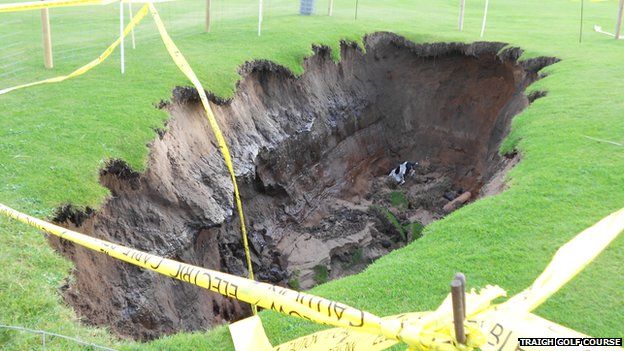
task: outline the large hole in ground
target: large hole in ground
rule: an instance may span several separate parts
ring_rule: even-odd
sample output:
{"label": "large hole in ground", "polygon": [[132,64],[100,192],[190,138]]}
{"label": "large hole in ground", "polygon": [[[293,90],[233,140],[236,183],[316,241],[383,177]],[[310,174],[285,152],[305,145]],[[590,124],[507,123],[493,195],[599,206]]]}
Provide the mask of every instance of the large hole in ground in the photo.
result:
{"label": "large hole in ground", "polygon": [[[417,45],[393,34],[379,33],[365,37],[365,52],[352,43],[342,43],[340,63],[333,62],[327,47],[315,47],[315,55],[305,60],[305,73],[299,78],[280,66],[262,60],[246,64],[232,101],[213,100],[213,107],[231,147],[248,219],[254,268],[259,280],[304,289],[360,270],[381,256],[417,238],[422,227],[467,202],[502,190],[502,173],[518,159],[499,156],[498,149],[512,118],[530,103],[523,90],[538,77],[538,71],[556,59],[540,58],[517,62],[522,50],[495,43]],[[175,88],[172,101],[162,105],[173,117],[152,144],[146,173],[136,173],[120,160],[111,161],[101,173],[101,181],[112,193],[100,210],[79,210],[66,205],[57,212],[56,222],[94,236],[177,260],[239,275],[246,275],[238,221],[234,211],[232,187],[196,94],[191,88]],[[119,335],[145,340],[176,332],[203,329],[221,322],[236,320],[250,313],[248,306],[188,284],[132,266],[51,237],[51,244],[76,263],[76,271],[63,290],[65,298],[86,322],[106,326]],[[397,186],[386,174],[406,159],[421,164],[403,186]]]}

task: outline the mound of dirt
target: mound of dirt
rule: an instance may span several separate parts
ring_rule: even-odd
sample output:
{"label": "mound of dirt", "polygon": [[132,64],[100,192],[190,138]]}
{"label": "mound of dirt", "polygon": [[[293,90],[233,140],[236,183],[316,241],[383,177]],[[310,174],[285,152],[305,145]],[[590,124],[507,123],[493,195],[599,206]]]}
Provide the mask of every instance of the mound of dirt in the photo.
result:
{"label": "mound of dirt", "polygon": [[[443,44],[415,44],[390,33],[378,33],[365,37],[365,52],[353,43],[342,43],[340,63],[333,62],[328,47],[314,47],[315,55],[305,60],[305,72],[300,78],[272,62],[258,61],[244,64],[234,99],[225,102],[212,97],[213,108],[231,147],[249,226],[254,268],[259,280],[304,289],[325,281],[360,271],[377,258],[419,237],[422,227],[467,201],[502,190],[503,171],[517,160],[498,156],[497,150],[510,125],[511,118],[529,104],[523,90],[538,77],[538,70],[556,61],[550,57],[517,62],[521,49],[504,49],[505,43]],[[171,102],[161,105],[172,115],[167,127],[151,144],[147,171],[139,175],[120,160],[111,161],[101,173],[101,182],[112,194],[101,209],[81,211],[69,206],[60,209],[56,222],[94,236],[188,263],[244,276],[247,272],[233,201],[232,187],[195,90],[188,88],[175,88]],[[65,287],[64,296],[86,322],[106,326],[119,335],[145,340],[180,331],[204,329],[221,322],[235,320],[249,314],[248,306],[167,277],[161,276],[52,238],[52,244],[76,263],[75,278]],[[407,159],[422,164],[403,186],[397,186],[387,177],[388,171]]]}

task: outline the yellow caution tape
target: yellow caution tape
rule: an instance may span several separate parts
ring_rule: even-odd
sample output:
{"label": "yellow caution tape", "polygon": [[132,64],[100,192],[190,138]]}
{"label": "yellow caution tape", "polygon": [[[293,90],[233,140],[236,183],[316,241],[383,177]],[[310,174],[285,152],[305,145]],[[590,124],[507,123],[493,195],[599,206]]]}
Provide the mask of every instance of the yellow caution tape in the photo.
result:
{"label": "yellow caution tape", "polygon": [[[435,312],[415,313],[383,318],[343,304],[312,295],[254,281],[243,211],[230,153],[222,133],[211,109],[203,86],[186,60],[168,34],[153,4],[149,3],[141,9],[124,30],[124,38],[143,19],[149,9],[155,21],[163,41],[174,62],[196,87],[232,181],[237,209],[241,222],[241,230],[250,280],[243,278],[186,264],[94,238],[56,226],[21,213],[0,204],[0,213],[80,245],[132,264],[199,286],[232,298],[252,304],[253,310],[258,306],[319,323],[350,329],[332,329],[294,340],[280,346],[275,350],[319,350],[341,345],[350,350],[382,350],[400,341],[407,343],[411,350],[436,351],[469,350],[482,345],[486,342],[484,334],[475,324],[489,325],[496,317],[516,321],[521,320],[519,316],[532,321],[539,317],[528,314],[569,281],[597,256],[624,228],[624,209],[614,213],[580,234],[558,251],[553,260],[531,287],[502,304],[494,307],[490,306],[491,301],[505,292],[497,287],[490,287],[478,294],[467,294],[469,320],[466,324],[467,345],[458,344],[453,335],[449,297]],[[106,4],[119,0],[74,0],[54,1],[44,3],[38,2],[22,3],[20,9],[13,4],[0,5],[0,12],[40,9],[46,7],[74,6],[81,4]],[[0,94],[22,88],[45,83],[59,82],[85,73],[105,60],[121,42],[120,37],[96,59],[68,75],[1,90]],[[261,338],[259,326],[248,324],[254,331],[257,338]],[[498,350],[508,350],[503,344]],[[333,340],[318,343],[324,338]],[[489,350],[487,343],[482,349]]]}
{"label": "yellow caution tape", "polygon": [[[236,351],[272,350],[277,351],[315,351],[338,350],[363,351],[380,351],[385,350],[397,344],[397,341],[378,336],[340,328],[329,329],[295,339],[282,344],[274,348],[268,348],[264,346],[267,339],[261,324],[249,323],[244,320],[230,324],[230,328]],[[476,323],[485,335],[486,341],[479,347],[483,351],[557,351],[555,347],[531,347],[527,346],[519,347],[518,338],[553,338],[588,337],[588,336],[530,313],[522,314],[523,313],[514,314],[498,311],[489,311],[470,318],[472,322]],[[421,319],[431,312],[421,312],[387,317],[383,319],[398,319],[408,324],[415,319]],[[620,347],[601,349],[605,351],[622,351]],[[239,323],[249,327],[243,330]],[[257,344],[249,338],[257,340]],[[263,348],[255,348],[261,344]],[[241,339],[245,341],[237,343]]]}
{"label": "yellow caution tape", "polygon": [[[380,351],[385,350],[397,344],[397,340],[389,339],[383,336],[371,334],[340,328],[333,328],[298,338],[274,347],[273,351],[315,351],[338,350],[363,351]],[[424,350],[456,350],[469,349],[465,346],[457,343],[449,337],[453,333],[450,325],[434,335],[423,334],[420,338],[428,338],[429,342],[426,345],[422,343],[413,349]],[[428,317],[433,312],[421,312],[385,317],[387,321],[395,320],[405,324],[409,323],[414,324]],[[244,338],[243,330],[231,327],[246,320],[243,320],[229,325],[233,340]],[[478,327],[474,322],[466,323],[469,343],[471,339],[470,333],[479,333]],[[235,342],[235,351],[255,351],[253,344],[250,340],[248,348],[239,347]],[[483,336],[479,336],[478,342],[472,341],[474,347],[480,346],[482,350],[486,342]],[[266,337],[260,335],[257,339],[262,340]],[[259,334],[255,331],[254,336]]]}
{"label": "yellow caution tape", "polygon": [[[204,89],[201,83],[184,57],[168,34],[153,3],[145,4],[124,30],[123,37],[126,37],[145,16],[149,10],[152,14],[163,41],[174,62],[196,87],[205,110],[209,123],[217,141],[218,146],[224,160],[232,181],[236,206],[241,224],[241,232],[248,270],[250,279],[254,279],[253,269],[247,236],[244,213],[230,153],[222,133],[211,109]],[[0,95],[16,90],[43,84],[60,82],[83,74],[104,61],[121,43],[121,36],[112,44],[97,58],[86,65],[67,75],[7,88],[0,90]],[[104,0],[68,0],[54,2],[55,6],[72,6],[78,4],[102,3]],[[24,3],[24,9],[31,9],[40,8],[41,2],[34,3]],[[5,6],[6,11],[15,10],[17,6]],[[252,305],[252,311],[256,314],[256,308]]]}
{"label": "yellow caution tape", "polygon": [[[412,344],[421,343],[420,331],[409,325],[402,325],[399,320],[384,320],[372,314],[335,301],[293,290],[183,263],[88,236],[32,217],[0,204],[0,213],[48,233],[90,249],[131,264],[204,288],[225,296],[288,315],[327,325],[358,330],[368,333],[378,335]],[[474,335],[468,334],[468,340],[479,340],[482,336],[476,335],[477,329]],[[425,321],[427,325],[438,324],[434,317]],[[483,304],[473,303],[474,308]]]}
{"label": "yellow caution tape", "polygon": [[[560,248],[544,271],[529,288],[501,304],[488,307],[493,298],[503,295],[502,288],[490,287],[479,295],[472,292],[466,295],[468,344],[478,345],[483,351],[552,350],[544,347],[519,347],[517,337],[588,337],[585,335],[529,313],[567,283],[597,257],[624,229],[624,208],[608,216],[576,236]],[[321,351],[326,350],[377,351],[384,350],[396,344],[397,340],[379,335],[369,334],[356,330],[334,328],[301,337],[275,347],[274,351]],[[382,320],[412,326],[412,330],[420,330],[420,343],[416,343],[416,350],[462,350],[465,346],[456,343],[452,337],[451,324],[450,295],[436,312],[412,313],[387,317]],[[233,338],[241,338],[240,328],[230,328]],[[623,351],[622,347],[609,347],[603,351]],[[236,351],[252,351],[254,347],[245,349],[242,344]],[[264,335],[259,335],[258,342],[263,345]],[[474,336],[480,337],[484,334],[486,339],[475,340]],[[428,324],[426,320],[432,320],[439,325]],[[475,323],[482,333],[474,330]],[[440,327],[436,332],[430,332]],[[258,329],[253,335],[258,335]]]}
{"label": "yellow caution tape", "polygon": [[0,203],[0,213],[48,233],[90,249],[106,254],[112,257],[210,290],[232,298],[265,308],[328,325],[375,330],[379,330],[379,325],[375,325],[378,318],[358,309],[319,297],[264,283],[175,261],[85,235],[38,219],[19,212]]}
{"label": "yellow caution tape", "polygon": [[[254,315],[234,323],[229,324],[229,328],[233,337],[232,339],[235,349],[236,350],[273,351],[273,348],[267,337],[260,319],[259,315]],[[235,335],[241,337],[234,337]]]}
{"label": "yellow caution tape", "polygon": [[558,250],[549,264],[531,286],[499,306],[498,309],[527,312],[534,310],[580,272],[600,254],[624,229],[624,208],[608,216],[576,236]]}
{"label": "yellow caution tape", "polygon": [[[46,79],[44,80],[7,88],[0,90],[0,95],[16,90],[48,83],[55,83],[79,76],[87,72],[100,64],[108,58],[112,53],[121,43],[121,37],[116,40],[97,58],[67,75]],[[123,33],[123,37],[126,37],[146,15],[148,11],[148,5],[146,4],[136,14],[125,28]]]}
{"label": "yellow caution tape", "polygon": [[[498,311],[490,311],[478,316],[480,328],[486,333],[487,342],[481,348],[482,351],[553,351],[553,348],[539,346],[541,347],[519,346],[518,338],[553,338],[590,337],[586,335],[560,325],[530,313],[513,313]],[[603,349],[600,351],[621,351],[623,348],[616,347]],[[566,346],[565,351],[581,350],[574,348],[567,348]],[[562,351],[561,346],[557,350]]]}
{"label": "yellow caution tape", "polygon": [[14,12],[36,10],[49,8],[82,6],[95,5],[107,5],[118,2],[129,3],[157,3],[179,1],[177,0],[48,0],[46,1],[34,1],[2,4],[0,4],[0,13],[7,12]]}
{"label": "yellow caution tape", "polygon": [[[376,336],[370,339],[374,343],[387,345],[397,341],[403,341],[413,350],[433,351],[470,350],[485,343],[486,339],[478,324],[489,314],[511,319],[528,314],[521,311],[537,307],[537,303],[520,304],[515,297],[505,303],[493,307],[489,304],[494,299],[505,294],[499,287],[487,287],[477,294],[473,291],[466,295],[466,313],[469,320],[465,323],[467,338],[466,346],[458,344],[453,335],[450,297],[434,312],[423,314],[409,314],[383,319],[370,313],[333,301],[312,295],[179,262],[101,240],[54,225],[27,215],[0,204],[0,213],[67,240],[126,262],[163,274],[260,307],[323,324],[346,328]],[[542,281],[544,276],[560,276],[564,278],[553,280],[547,291],[560,288],[598,255],[624,228],[624,209],[610,215],[592,227],[584,231],[560,249],[536,283]],[[340,331],[338,335],[345,340],[362,338],[360,334],[352,334],[348,331]],[[575,252],[576,248],[583,245],[588,252],[580,257],[568,256],[570,252]],[[518,296],[532,296],[536,290],[532,287]],[[575,263],[567,263],[562,260],[571,258]],[[544,301],[540,298],[532,301]]]}
{"label": "yellow caution tape", "polygon": [[[408,343],[412,349],[423,350],[469,350],[484,345],[486,341],[485,336],[481,331],[477,321],[469,317],[479,314],[487,309],[493,299],[505,295],[504,291],[496,286],[488,286],[478,294],[472,291],[466,295],[467,316],[471,319],[464,324],[467,337],[466,345],[459,344],[454,337],[452,314],[452,304],[450,294],[435,312],[420,312],[389,316],[382,319],[385,323],[392,323],[410,327],[412,343]],[[366,333],[356,330],[349,330],[342,328],[333,328],[298,338],[275,347],[274,351],[296,351],[355,350],[378,351],[384,350],[397,344],[398,340],[383,335]],[[241,328],[230,328],[233,339],[240,337],[244,334],[233,334]],[[236,348],[236,351],[252,351],[253,347],[247,349],[243,348]],[[264,339],[260,335],[259,340]]]}
{"label": "yellow caution tape", "polygon": [[47,8],[62,7],[66,7],[90,5],[107,5],[113,3],[121,1],[119,0],[50,0],[46,1],[36,1],[17,3],[0,4],[0,13],[5,12],[11,12],[35,10]]}
{"label": "yellow caution tape", "polygon": [[[183,55],[172,40],[167,32],[161,19],[154,5],[149,3],[149,9],[155,21],[164,44],[173,60],[181,71],[183,72],[196,88],[205,111],[208,120],[214,135],[217,141],[217,144],[225,163],[231,178],[237,210],[239,215],[242,238],[249,275],[249,279],[254,280],[253,270],[248,242],[244,215],[236,178],[229,150],[227,144],[211,108],[203,86]],[[256,308],[252,305],[253,312],[256,313]]]}

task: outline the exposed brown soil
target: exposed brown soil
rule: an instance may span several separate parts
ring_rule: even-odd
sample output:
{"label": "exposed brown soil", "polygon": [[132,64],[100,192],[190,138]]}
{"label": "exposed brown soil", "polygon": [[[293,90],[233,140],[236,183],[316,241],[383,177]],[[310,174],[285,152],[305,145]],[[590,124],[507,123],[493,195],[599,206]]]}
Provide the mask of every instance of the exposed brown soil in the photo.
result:
{"label": "exposed brown soil", "polygon": [[[497,150],[509,127],[511,119],[530,103],[523,90],[538,77],[538,70],[556,61],[549,57],[517,62],[521,50],[514,48],[502,50],[504,43],[444,44],[417,45],[390,33],[378,33],[365,37],[365,51],[350,43],[342,43],[340,63],[333,62],[327,47],[315,47],[315,54],[305,61],[305,72],[300,78],[272,62],[256,61],[244,65],[235,98],[227,102],[213,98],[213,108],[230,145],[248,219],[254,266],[258,279],[304,289],[324,281],[360,271],[370,262],[417,237],[420,226],[444,216],[444,205],[467,191],[472,199],[502,191],[504,173],[518,158],[499,157]],[[147,172],[139,174],[129,169],[123,161],[113,160],[101,173],[101,182],[112,194],[99,210],[80,211],[68,205],[60,209],[55,221],[94,236],[196,265],[246,276],[240,233],[233,205],[232,187],[194,89],[176,88],[171,102],[162,105],[172,116],[167,126],[151,144]],[[128,265],[62,241],[51,239],[53,245],[77,264],[73,280],[65,288],[64,297],[88,323],[107,326],[118,335],[145,340],[180,331],[204,329],[221,322],[238,319],[250,312],[247,306],[193,286]],[[388,181],[387,172],[404,160],[419,161],[422,167],[399,188]]]}

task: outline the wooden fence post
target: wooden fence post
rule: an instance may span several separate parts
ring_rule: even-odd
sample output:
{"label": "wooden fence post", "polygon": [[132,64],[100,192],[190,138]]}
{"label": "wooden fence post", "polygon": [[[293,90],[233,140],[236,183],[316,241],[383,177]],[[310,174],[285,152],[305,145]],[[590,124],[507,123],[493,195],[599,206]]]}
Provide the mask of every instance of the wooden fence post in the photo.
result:
{"label": "wooden fence post", "polygon": [[42,37],[44,53],[44,65],[46,69],[53,69],[53,56],[52,49],[51,32],[49,14],[49,9],[45,8],[41,9],[42,31]]}

